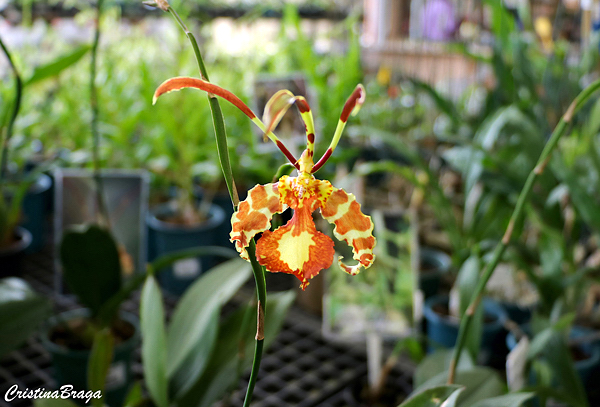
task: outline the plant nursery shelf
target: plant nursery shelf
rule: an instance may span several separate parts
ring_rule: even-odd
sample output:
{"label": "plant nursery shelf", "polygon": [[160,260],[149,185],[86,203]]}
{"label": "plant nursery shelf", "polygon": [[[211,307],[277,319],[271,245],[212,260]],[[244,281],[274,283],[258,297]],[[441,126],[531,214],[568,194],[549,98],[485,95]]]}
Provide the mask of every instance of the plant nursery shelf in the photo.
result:
{"label": "plant nursery shelf", "polygon": [[[252,405],[258,407],[283,407],[287,406],[308,407],[312,406],[339,407],[353,406],[352,389],[365,380],[367,371],[365,351],[358,347],[329,342],[321,337],[321,320],[298,309],[292,308],[279,335],[265,354],[259,374]],[[9,354],[0,361],[0,394],[4,395],[9,387],[17,383],[20,389],[55,388],[50,356],[35,336],[18,350]],[[27,256],[24,278],[39,292],[53,299],[57,311],[73,309],[78,305],[70,297],[57,294],[54,289],[54,282],[52,248],[48,247],[43,252]],[[388,381],[399,394],[408,394],[412,386],[412,365],[403,362],[392,373]],[[249,372],[235,390],[229,393],[228,398],[214,405],[221,407],[242,405],[248,378]],[[0,407],[27,407],[32,405],[31,400],[19,399],[8,403],[1,396]],[[139,295],[135,295],[124,304],[123,310],[137,314],[139,307]],[[137,379],[143,379],[139,348],[135,353],[134,373]],[[168,314],[172,311],[176,303],[176,298],[165,296],[165,307]],[[243,292],[238,300],[247,295]]]}

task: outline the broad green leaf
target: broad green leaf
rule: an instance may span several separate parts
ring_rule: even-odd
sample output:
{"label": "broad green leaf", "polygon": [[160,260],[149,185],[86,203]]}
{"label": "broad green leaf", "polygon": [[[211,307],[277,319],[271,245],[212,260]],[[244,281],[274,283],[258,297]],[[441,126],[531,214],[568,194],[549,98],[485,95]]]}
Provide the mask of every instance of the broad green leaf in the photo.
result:
{"label": "broad green leaf", "polygon": [[[114,343],[114,338],[109,328],[103,328],[95,333],[87,369],[88,383],[88,389],[94,392],[100,390],[104,394],[106,379],[113,357]],[[92,398],[92,405],[96,407],[102,407],[104,396],[100,399]]]}
{"label": "broad green leaf", "polygon": [[[476,366],[468,370],[457,370],[454,383],[465,387],[458,398],[457,403],[460,407],[469,407],[482,400],[502,395],[506,393],[506,385],[495,370],[485,367]],[[446,371],[434,377],[423,384],[416,390],[442,385],[447,382],[448,372]]]}
{"label": "broad green leaf", "polygon": [[79,61],[90,49],[90,45],[84,45],[79,47],[68,55],[63,56],[48,64],[42,66],[36,67],[31,77],[24,82],[24,86],[30,85],[47,78],[52,77],[57,75],[67,68]]}
{"label": "broad green leaf", "polygon": [[114,239],[109,231],[96,225],[90,225],[84,228],[72,229],[64,233],[60,246],[60,257],[63,268],[63,274],[68,286],[77,296],[81,303],[90,308],[93,318],[97,315],[102,305],[118,292],[121,287],[121,268],[118,249]]}
{"label": "broad green leaf", "polygon": [[[456,397],[462,390],[462,387],[457,385],[444,385],[446,386],[441,386],[424,389],[421,391],[413,395],[402,403],[399,407],[455,407]],[[450,399],[454,397],[454,401]]]}
{"label": "broad green leaf", "polygon": [[249,263],[239,258],[235,258],[219,265],[203,275],[187,290],[174,311],[167,335],[168,348],[167,353],[167,375],[170,379],[175,372],[188,357],[211,323],[215,309],[220,309],[239,289],[251,275],[251,267]]}
{"label": "broad green leaf", "polygon": [[[429,355],[418,365],[415,371],[413,379],[415,388],[419,388],[426,382],[441,373],[448,371],[453,354],[453,349],[440,349]],[[461,356],[456,371],[472,369],[474,365],[470,356],[466,352],[461,352]]]}
{"label": "broad green leaf", "polygon": [[213,311],[208,323],[188,358],[186,358],[170,379],[172,390],[176,398],[184,395],[196,381],[203,372],[210,358],[215,345],[219,329],[219,320],[221,308],[216,306]]}
{"label": "broad green leaf", "polygon": [[[256,305],[243,306],[221,323],[218,338],[210,360],[203,375],[199,377],[195,384],[186,395],[177,400],[177,405],[189,407],[207,407],[223,396],[226,391],[238,383],[240,375],[251,366],[255,342],[254,338],[256,331]],[[265,313],[265,349],[269,346],[280,330],[288,310],[294,299],[296,294],[292,291],[274,294],[270,294],[268,298]],[[248,314],[252,316],[250,323],[245,323]]]}
{"label": "broad green leaf", "polygon": [[140,304],[140,310],[142,341],[142,357],[145,382],[149,392],[155,404],[159,407],[168,407],[169,403],[168,398],[168,384],[166,371],[167,359],[167,344],[166,333],[164,323],[164,312],[161,291],[154,276],[149,276],[146,281],[142,290]]}
{"label": "broad green leaf", "polygon": [[51,310],[51,306],[49,300],[40,296],[22,279],[15,277],[0,279],[0,357],[15,349],[31,336],[35,331],[50,314]]}
{"label": "broad green leaf", "polygon": [[495,397],[480,401],[474,404],[473,407],[521,407],[524,402],[532,398],[536,394],[530,392],[528,393],[518,393],[508,394],[501,396]]}

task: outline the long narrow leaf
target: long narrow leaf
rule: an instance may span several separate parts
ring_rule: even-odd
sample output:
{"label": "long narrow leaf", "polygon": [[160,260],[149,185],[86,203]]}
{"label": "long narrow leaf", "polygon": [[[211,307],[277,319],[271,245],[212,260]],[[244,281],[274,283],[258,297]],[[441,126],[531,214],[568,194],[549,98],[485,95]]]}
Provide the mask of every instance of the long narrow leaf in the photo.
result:
{"label": "long narrow leaf", "polygon": [[164,312],[161,293],[156,280],[153,276],[149,276],[142,290],[140,306],[142,340],[142,355],[144,374],[146,385],[154,403],[159,407],[168,407],[169,403],[168,398],[168,384],[166,371],[167,357],[167,346],[166,333],[164,323]]}

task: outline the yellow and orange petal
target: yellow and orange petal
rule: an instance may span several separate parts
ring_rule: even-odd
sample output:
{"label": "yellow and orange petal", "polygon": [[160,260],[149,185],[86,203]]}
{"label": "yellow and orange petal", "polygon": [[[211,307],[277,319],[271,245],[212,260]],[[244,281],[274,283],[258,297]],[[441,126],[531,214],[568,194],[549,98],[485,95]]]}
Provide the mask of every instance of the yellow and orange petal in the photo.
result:
{"label": "yellow and orange petal", "polygon": [[353,258],[359,262],[356,266],[349,266],[342,263],[340,257],[338,263],[343,270],[352,275],[358,274],[362,267],[366,268],[370,267],[374,260],[373,249],[377,240],[372,236],[373,224],[370,217],[362,213],[360,204],[357,202],[353,194],[348,194],[343,189],[335,189],[325,204],[321,209],[322,216],[329,222],[334,224],[334,234],[340,241],[344,241],[352,248],[353,254]]}
{"label": "yellow and orange petal", "polygon": [[238,209],[233,215],[231,219],[232,229],[230,233],[230,241],[235,244],[236,249],[242,258],[248,260],[248,255],[246,249],[251,239],[257,234],[269,229],[272,226],[270,222],[274,214],[283,212],[288,207],[281,202],[278,189],[275,183],[263,185],[257,185],[248,192],[248,197],[240,203]]}
{"label": "yellow and orange petal", "polygon": [[316,230],[312,216],[310,204],[294,210],[293,218],[285,225],[272,232],[266,231],[257,243],[256,252],[258,262],[272,272],[281,272],[295,275],[300,280],[303,291],[308,285],[310,280],[322,270],[330,267],[335,253],[333,241],[326,235]]}

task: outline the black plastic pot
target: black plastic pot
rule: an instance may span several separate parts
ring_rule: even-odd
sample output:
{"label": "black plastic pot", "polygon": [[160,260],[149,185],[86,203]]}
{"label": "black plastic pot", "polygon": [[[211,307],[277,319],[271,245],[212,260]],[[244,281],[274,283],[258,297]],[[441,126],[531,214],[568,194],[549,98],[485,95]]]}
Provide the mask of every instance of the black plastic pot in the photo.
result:
{"label": "black plastic pot", "polygon": [[442,278],[449,272],[451,265],[451,261],[450,256],[443,252],[432,248],[420,248],[420,262],[419,283],[419,287],[423,292],[425,300],[437,294],[439,289]]}
{"label": "black plastic pot", "polygon": [[[171,223],[161,220],[168,217],[172,212],[170,205],[162,205],[158,207],[147,217],[146,221],[149,231],[148,239],[149,243],[149,261],[162,255],[194,247],[215,245],[217,238],[217,229],[224,221],[225,216],[222,209],[213,204],[210,209],[208,219],[201,224],[189,226]],[[158,277],[161,284],[165,289],[173,294],[180,295],[189,287],[196,278],[216,264],[216,259],[211,256],[205,256],[201,258],[191,258],[178,261],[171,267],[161,272]]]}
{"label": "black plastic pot", "polygon": [[[52,330],[61,323],[77,318],[87,318],[90,312],[86,309],[77,309],[60,314],[50,319],[47,328],[42,335],[42,344],[51,355],[54,372],[54,377],[57,383],[57,387],[64,385],[72,385],[75,390],[87,390],[87,367],[90,354],[90,350],[73,350],[59,345],[51,341],[49,335]],[[111,407],[120,407],[133,382],[132,366],[133,362],[133,352],[139,344],[140,337],[139,332],[139,321],[134,315],[127,313],[121,313],[120,318],[134,327],[134,334],[124,342],[115,346],[113,357],[106,382],[105,393],[105,403]]]}
{"label": "black plastic pot", "polygon": [[26,229],[22,227],[17,227],[14,232],[15,241],[6,247],[0,247],[0,277],[14,276],[18,276],[22,274],[22,263],[25,252],[30,245],[32,240],[31,233]]}
{"label": "black plastic pot", "polygon": [[23,219],[21,225],[31,232],[32,238],[31,244],[27,250],[28,253],[37,252],[43,248],[45,243],[46,225],[46,219],[49,197],[49,191],[52,185],[52,180],[47,174],[41,174],[36,181],[30,188],[24,198],[22,203]]}
{"label": "black plastic pot", "polygon": [[[448,296],[433,296],[425,302],[424,312],[424,316],[427,322],[427,335],[431,344],[429,349],[434,349],[431,345],[435,345],[450,348],[454,346],[457,340],[460,322],[458,318],[452,317],[438,313],[435,309],[440,306],[443,307],[448,307]],[[503,344],[504,339],[503,335],[504,331],[503,327],[506,320],[506,314],[502,307],[494,301],[489,299],[484,299],[483,303],[485,319],[489,322],[484,322],[482,334],[482,339],[481,348],[484,359],[488,360],[490,356],[495,354]]]}

